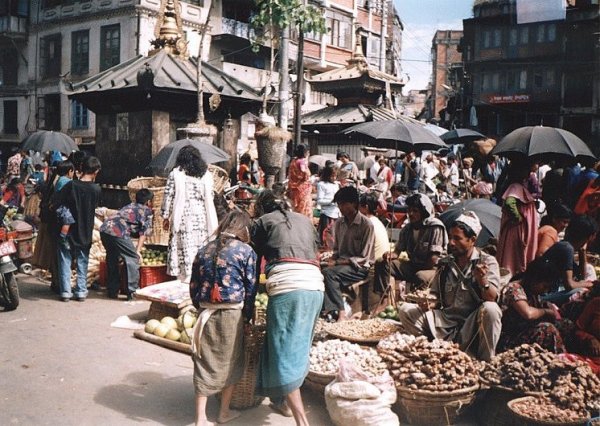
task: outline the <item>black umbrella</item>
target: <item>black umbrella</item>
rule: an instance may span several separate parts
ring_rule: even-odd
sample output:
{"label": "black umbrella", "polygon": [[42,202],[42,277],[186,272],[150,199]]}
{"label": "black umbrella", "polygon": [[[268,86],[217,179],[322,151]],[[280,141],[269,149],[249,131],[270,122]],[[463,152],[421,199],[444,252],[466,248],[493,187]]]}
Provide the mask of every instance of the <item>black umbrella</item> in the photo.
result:
{"label": "black umbrella", "polygon": [[44,153],[50,151],[58,151],[64,154],[69,154],[73,151],[79,150],[77,145],[71,137],[61,132],[41,130],[42,131],[37,131],[31,134],[24,139],[21,144],[21,148],[28,151],[30,150]]}
{"label": "black umbrella", "polygon": [[175,165],[177,157],[181,148],[191,145],[198,149],[205,162],[211,164],[230,160],[229,154],[214,145],[196,140],[188,139],[182,139],[171,143],[162,148],[152,160],[148,167],[155,175],[166,176],[172,170]]}
{"label": "black umbrella", "polygon": [[497,238],[500,232],[501,215],[502,213],[500,207],[488,199],[470,199],[450,206],[440,215],[440,219],[448,229],[452,225],[457,218],[465,211],[473,211],[479,218],[482,225],[482,229],[478,237],[476,244],[480,247],[485,246],[488,242],[490,238]]}
{"label": "black umbrella", "polygon": [[399,150],[407,152],[412,151],[435,150],[442,148],[447,148],[447,145],[437,136],[424,128],[421,124],[402,119],[391,120],[375,121],[362,123],[343,130],[343,134],[359,134],[371,138],[377,142],[378,147],[382,147]]}
{"label": "black umbrella", "polygon": [[324,168],[327,161],[331,161],[336,162],[336,154],[330,153],[325,153],[321,154],[318,154],[312,155],[308,157],[308,162],[311,163],[318,165],[320,168]]}
{"label": "black umbrella", "polygon": [[557,128],[541,126],[529,126],[516,129],[504,137],[491,152],[491,154],[509,156],[521,156],[538,158],[543,159],[550,159],[563,157],[576,158],[581,161],[590,162],[596,161],[596,158],[584,141],[569,131]]}
{"label": "black umbrella", "polygon": [[470,129],[462,128],[451,130],[441,135],[440,137],[445,143],[450,144],[465,144],[472,141],[486,138],[486,136],[474,130]]}

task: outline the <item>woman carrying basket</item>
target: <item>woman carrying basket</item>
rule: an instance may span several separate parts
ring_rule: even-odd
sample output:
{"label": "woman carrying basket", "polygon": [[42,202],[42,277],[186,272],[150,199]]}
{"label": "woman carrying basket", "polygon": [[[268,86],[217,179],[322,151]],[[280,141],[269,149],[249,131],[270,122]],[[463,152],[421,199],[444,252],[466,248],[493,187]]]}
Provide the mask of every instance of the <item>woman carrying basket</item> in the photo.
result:
{"label": "woman carrying basket", "polygon": [[244,323],[248,324],[253,315],[254,303],[256,292],[256,255],[248,243],[250,239],[249,230],[251,218],[244,211],[233,211],[225,217],[216,232],[217,238],[199,250],[194,262],[190,286],[190,294],[193,304],[201,311],[193,331],[192,344],[194,367],[194,384],[196,396],[196,425],[211,425],[206,416],[207,397],[222,391],[221,404],[217,421],[223,424],[238,417],[241,413],[228,409],[235,385],[240,380],[244,371]]}
{"label": "woman carrying basket", "polygon": [[218,226],[218,221],[213,199],[213,181],[212,174],[207,172],[207,166],[198,150],[192,146],[184,146],[180,151],[177,157],[175,166],[169,175],[167,180],[161,212],[163,219],[163,229],[170,231],[167,271],[169,275],[176,276],[183,282],[189,283],[192,269],[192,263],[200,247],[206,243]]}
{"label": "woman carrying basket", "polygon": [[297,425],[309,425],[299,389],[308,373],[310,348],[312,343],[314,326],[322,306],[324,289],[323,278],[318,265],[317,256],[317,235],[310,219],[302,214],[288,211],[285,200],[278,199],[271,190],[264,190],[256,197],[256,219],[252,232],[252,240],[258,255],[262,256],[266,259],[267,290],[269,301],[267,308],[267,326],[265,339],[260,359],[257,381],[257,393],[271,398],[275,410],[283,413],[290,410],[281,403],[275,402],[285,399],[295,419]]}

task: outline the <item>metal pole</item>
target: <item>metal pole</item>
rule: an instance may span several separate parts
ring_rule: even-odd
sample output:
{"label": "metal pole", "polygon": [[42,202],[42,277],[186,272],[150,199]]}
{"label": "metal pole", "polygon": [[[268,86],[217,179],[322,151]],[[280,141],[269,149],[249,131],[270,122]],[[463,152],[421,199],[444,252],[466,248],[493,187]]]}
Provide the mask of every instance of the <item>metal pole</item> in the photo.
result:
{"label": "metal pole", "polygon": [[[279,91],[279,102],[278,119],[280,128],[287,130],[288,124],[288,109],[289,87],[289,39],[290,31],[289,26],[281,29],[280,48],[280,61],[279,68],[280,72]],[[280,182],[284,181],[286,176],[285,155],[281,165],[279,176],[279,180]]]}
{"label": "metal pole", "polygon": [[207,30],[214,2],[211,1],[207,14],[206,20],[204,26],[201,30],[200,40],[198,49],[197,68],[197,87],[198,107],[197,124],[203,124],[205,120],[204,112],[203,107],[203,84],[201,75],[202,65],[202,50],[204,38]]}
{"label": "metal pole", "polygon": [[299,30],[297,63],[297,91],[294,106],[294,141],[293,148],[295,149],[301,142],[301,111],[304,94],[304,67],[303,60],[304,34],[301,28]]}
{"label": "metal pole", "polygon": [[280,58],[279,71],[280,75],[279,88],[279,106],[278,117],[279,125],[282,129],[286,130],[288,126],[288,107],[287,103],[289,95],[289,37],[290,31],[289,27],[281,28],[280,49]]}
{"label": "metal pole", "polygon": [[382,0],[382,15],[380,41],[380,48],[379,67],[380,71],[384,72],[386,71],[385,66],[386,51],[387,25],[387,14],[388,0]]}

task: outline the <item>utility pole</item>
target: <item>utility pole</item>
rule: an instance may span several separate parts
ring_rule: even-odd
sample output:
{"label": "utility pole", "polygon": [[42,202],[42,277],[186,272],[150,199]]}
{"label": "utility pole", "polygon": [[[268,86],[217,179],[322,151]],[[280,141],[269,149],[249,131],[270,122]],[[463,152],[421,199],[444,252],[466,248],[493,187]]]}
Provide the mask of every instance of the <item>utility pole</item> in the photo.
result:
{"label": "utility pole", "polygon": [[280,52],[279,75],[280,79],[279,84],[279,102],[278,119],[279,125],[282,129],[287,130],[288,124],[288,108],[287,101],[289,97],[289,39],[290,31],[289,26],[281,29],[280,45],[279,54]]}
{"label": "utility pole", "polygon": [[[278,117],[279,127],[287,131],[288,123],[288,106],[287,102],[289,97],[289,40],[290,32],[289,25],[281,29],[280,46],[279,54],[280,52],[279,77],[279,104]],[[279,178],[280,183],[286,179],[285,155],[280,169]]]}
{"label": "utility pole", "polygon": [[294,135],[293,148],[295,149],[301,142],[301,110],[303,102],[304,92],[304,66],[303,62],[304,34],[301,27],[299,31],[298,44],[297,67],[297,91],[294,106]]}
{"label": "utility pole", "polygon": [[382,16],[381,20],[380,43],[380,50],[379,67],[380,71],[384,72],[386,71],[385,67],[386,51],[387,43],[386,45],[387,31],[387,6],[388,0],[382,0],[381,4],[382,8],[381,10]]}

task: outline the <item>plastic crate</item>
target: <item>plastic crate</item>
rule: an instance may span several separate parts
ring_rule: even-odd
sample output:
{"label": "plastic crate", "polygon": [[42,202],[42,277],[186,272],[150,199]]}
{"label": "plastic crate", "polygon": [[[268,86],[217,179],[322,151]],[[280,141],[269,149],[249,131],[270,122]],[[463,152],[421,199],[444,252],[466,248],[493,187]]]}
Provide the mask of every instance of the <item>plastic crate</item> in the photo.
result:
{"label": "plastic crate", "polygon": [[144,266],[140,267],[140,276],[139,287],[142,288],[155,284],[173,280],[173,277],[167,274],[167,265],[161,266]]}

